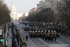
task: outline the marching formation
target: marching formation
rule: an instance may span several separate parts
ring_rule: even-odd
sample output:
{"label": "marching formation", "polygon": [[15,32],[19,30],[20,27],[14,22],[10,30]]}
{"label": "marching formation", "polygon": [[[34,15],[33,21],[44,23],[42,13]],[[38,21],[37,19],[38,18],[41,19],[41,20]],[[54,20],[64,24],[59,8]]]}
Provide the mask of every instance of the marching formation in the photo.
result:
{"label": "marching formation", "polygon": [[51,41],[51,43],[54,39],[56,41],[57,38],[59,38],[59,33],[55,32],[57,31],[46,30],[42,31],[44,30],[39,30],[37,31],[30,31],[29,34],[31,38],[41,38],[45,40],[46,41]]}

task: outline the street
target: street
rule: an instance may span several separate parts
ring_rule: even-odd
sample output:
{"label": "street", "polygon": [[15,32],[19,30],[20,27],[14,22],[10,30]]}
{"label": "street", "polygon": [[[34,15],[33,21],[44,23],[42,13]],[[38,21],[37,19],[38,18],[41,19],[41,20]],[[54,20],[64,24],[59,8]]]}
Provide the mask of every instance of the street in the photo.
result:
{"label": "street", "polygon": [[[31,38],[29,37],[27,41],[25,40],[26,44],[27,42],[28,47],[55,47],[53,46],[58,47],[70,47],[69,43],[70,45],[70,36],[66,37],[62,35],[61,34],[59,38],[57,38],[56,43],[53,39],[53,42],[51,42],[47,41],[47,42],[41,38]],[[15,25],[19,30],[20,35],[21,33],[22,39],[24,35],[24,38],[26,37],[25,36],[29,36],[29,31],[23,31],[25,30],[21,28],[25,26],[25,25],[19,23],[15,23]]]}

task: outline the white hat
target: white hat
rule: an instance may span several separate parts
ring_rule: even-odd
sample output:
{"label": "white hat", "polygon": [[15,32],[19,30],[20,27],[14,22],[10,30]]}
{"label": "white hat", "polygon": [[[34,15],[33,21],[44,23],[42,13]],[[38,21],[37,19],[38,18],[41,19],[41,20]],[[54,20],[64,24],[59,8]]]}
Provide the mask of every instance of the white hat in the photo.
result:
{"label": "white hat", "polygon": [[40,32],[39,30],[38,32]]}
{"label": "white hat", "polygon": [[51,32],[53,32],[52,30]]}
{"label": "white hat", "polygon": [[34,31],[33,32],[34,34]]}
{"label": "white hat", "polygon": [[42,32],[43,32],[43,31],[42,30]]}
{"label": "white hat", "polygon": [[56,32],[55,30],[54,32]]}
{"label": "white hat", "polygon": [[47,31],[50,32],[50,30]]}
{"label": "white hat", "polygon": [[32,32],[31,30],[30,33]]}
{"label": "white hat", "polygon": [[35,32],[37,32],[36,30]]}

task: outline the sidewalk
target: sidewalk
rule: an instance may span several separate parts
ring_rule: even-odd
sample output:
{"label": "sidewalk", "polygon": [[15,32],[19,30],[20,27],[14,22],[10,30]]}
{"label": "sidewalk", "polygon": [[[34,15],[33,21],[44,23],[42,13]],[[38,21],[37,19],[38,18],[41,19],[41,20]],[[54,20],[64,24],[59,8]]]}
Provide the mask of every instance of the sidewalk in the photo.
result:
{"label": "sidewalk", "polygon": [[8,37],[7,40],[8,38],[7,43],[7,47],[12,47],[12,33],[10,28]]}

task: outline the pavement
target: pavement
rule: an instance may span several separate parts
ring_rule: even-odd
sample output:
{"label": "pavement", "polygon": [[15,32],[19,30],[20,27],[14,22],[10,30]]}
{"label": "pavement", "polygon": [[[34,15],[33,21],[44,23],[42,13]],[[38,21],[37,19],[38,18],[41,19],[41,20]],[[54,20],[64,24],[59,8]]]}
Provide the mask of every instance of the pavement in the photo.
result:
{"label": "pavement", "polygon": [[12,33],[10,28],[9,33],[7,43],[7,47],[12,47]]}
{"label": "pavement", "polygon": [[[30,38],[30,36],[27,42],[25,38],[25,41],[27,43],[28,47],[70,47],[70,37],[68,37],[70,36],[66,37],[62,35],[59,35],[61,36],[57,39],[56,43],[55,41],[51,42],[48,42],[47,40],[47,42],[41,38]],[[24,24],[16,23],[14,24],[16,25],[18,29],[20,29],[19,33],[20,33],[22,37],[24,36],[25,37],[26,35],[29,36],[29,32],[27,31],[23,31],[25,30],[21,28],[25,26]]]}

